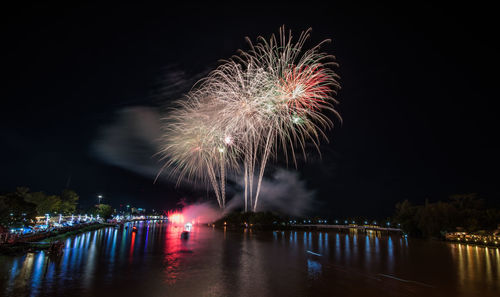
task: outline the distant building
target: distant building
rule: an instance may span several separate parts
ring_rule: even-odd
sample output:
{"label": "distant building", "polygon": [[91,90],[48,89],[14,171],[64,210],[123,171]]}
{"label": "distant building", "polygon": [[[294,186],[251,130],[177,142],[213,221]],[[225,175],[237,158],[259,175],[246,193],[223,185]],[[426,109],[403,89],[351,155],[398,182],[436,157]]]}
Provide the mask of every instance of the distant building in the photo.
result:
{"label": "distant building", "polygon": [[133,215],[137,215],[144,214],[146,210],[142,208],[131,207],[131,214]]}

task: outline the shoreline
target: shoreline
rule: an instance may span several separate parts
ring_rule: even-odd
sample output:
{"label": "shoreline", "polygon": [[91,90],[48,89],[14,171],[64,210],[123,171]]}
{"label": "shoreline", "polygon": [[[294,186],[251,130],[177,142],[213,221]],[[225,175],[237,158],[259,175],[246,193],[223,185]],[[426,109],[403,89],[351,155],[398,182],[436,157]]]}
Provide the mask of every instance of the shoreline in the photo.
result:
{"label": "shoreline", "polygon": [[467,246],[473,246],[487,248],[495,248],[500,249],[500,245],[496,245],[492,243],[490,243],[486,244],[477,242],[461,241],[445,239],[441,239],[441,241],[442,241],[455,244],[459,244]]}
{"label": "shoreline", "polygon": [[86,225],[76,229],[64,231],[61,234],[57,231],[52,232],[47,234],[47,236],[42,238],[37,239],[37,242],[18,242],[10,244],[6,244],[0,245],[0,255],[17,255],[28,252],[33,251],[47,250],[51,245],[54,242],[65,239],[72,236],[91,231],[94,231],[103,228],[115,226],[115,224],[101,223]]}
{"label": "shoreline", "polygon": [[[213,224],[208,224],[208,226],[222,231],[238,232],[242,232],[247,229],[256,232],[281,232],[286,231],[323,232],[348,233],[352,231],[356,231],[362,234],[372,233],[380,233],[384,235],[397,235],[404,237],[404,233],[402,230],[386,229],[375,230],[360,228],[336,228],[324,227],[320,225],[304,226],[279,226],[277,229],[276,226],[259,226],[246,228],[241,226],[228,225],[224,226],[225,225],[220,226]],[[477,241],[460,241],[443,238],[421,238],[409,236],[406,238],[422,240],[433,240],[448,243],[460,244],[472,246],[476,246],[486,248],[500,248],[500,245],[496,245],[491,242],[487,244]]]}
{"label": "shoreline", "polygon": [[103,223],[99,223],[97,224],[89,225],[75,230],[69,231],[51,236],[46,237],[45,239],[41,240],[41,242],[45,242],[50,243],[59,240],[64,239],[71,236],[80,234],[86,232],[92,231],[107,227],[114,227],[115,225],[116,224]]}

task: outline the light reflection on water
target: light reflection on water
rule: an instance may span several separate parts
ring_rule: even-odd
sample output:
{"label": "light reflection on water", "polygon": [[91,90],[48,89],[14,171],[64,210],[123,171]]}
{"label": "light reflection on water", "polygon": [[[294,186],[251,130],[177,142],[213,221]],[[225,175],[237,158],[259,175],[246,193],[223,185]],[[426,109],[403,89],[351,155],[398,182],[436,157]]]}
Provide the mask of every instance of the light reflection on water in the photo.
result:
{"label": "light reflection on water", "polygon": [[195,226],[187,240],[180,238],[183,228],[167,224],[141,222],[136,224],[139,232],[132,232],[132,223],[123,229],[108,228],[82,234],[66,240],[63,255],[58,258],[51,258],[44,251],[15,257],[0,256],[0,296],[166,296],[333,296],[436,296],[452,294],[458,296],[498,296],[500,289],[500,253],[498,249],[432,241],[409,240],[395,235],[389,236],[376,232],[363,233],[352,231],[346,233],[295,231],[257,232],[250,230],[239,232],[222,231],[210,228]]}

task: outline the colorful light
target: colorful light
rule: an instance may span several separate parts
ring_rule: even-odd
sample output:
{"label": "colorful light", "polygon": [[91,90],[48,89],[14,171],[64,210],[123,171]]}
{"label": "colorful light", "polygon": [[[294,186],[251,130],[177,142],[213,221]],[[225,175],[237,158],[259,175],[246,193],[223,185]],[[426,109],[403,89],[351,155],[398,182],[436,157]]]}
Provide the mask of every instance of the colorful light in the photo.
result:
{"label": "colorful light", "polygon": [[170,223],[175,224],[183,224],[184,222],[184,215],[181,213],[177,211],[169,211],[167,214],[168,220]]}
{"label": "colorful light", "polygon": [[227,172],[240,173],[243,168],[245,191],[245,210],[257,210],[262,179],[269,158],[277,156],[279,148],[283,151],[286,161],[292,160],[297,167],[295,148],[299,148],[305,156],[306,142],[311,142],[319,150],[320,139],[327,139],[324,130],[332,128],[333,123],[328,116],[328,112],[340,118],[334,106],[337,102],[333,97],[339,88],[338,77],[331,68],[337,66],[334,57],[318,51],[323,42],[305,51],[304,45],[309,36],[310,30],[302,32],[296,41],[292,41],[291,31],[288,35],[282,27],[278,38],[273,34],[269,40],[259,37],[256,44],[250,43],[250,51],[240,51],[239,56],[225,61],[206,77],[199,81],[185,97],[177,101],[175,106],[165,118],[164,135],[159,153],[165,163],[163,168],[169,168],[170,175],[176,176],[178,184],[182,180],[211,184],[220,207],[225,208],[225,185]]}

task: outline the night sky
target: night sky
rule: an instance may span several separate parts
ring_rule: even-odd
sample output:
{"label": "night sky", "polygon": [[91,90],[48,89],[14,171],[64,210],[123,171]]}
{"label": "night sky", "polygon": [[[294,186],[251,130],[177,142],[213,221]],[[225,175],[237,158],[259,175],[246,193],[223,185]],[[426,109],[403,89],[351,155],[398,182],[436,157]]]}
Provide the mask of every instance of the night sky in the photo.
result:
{"label": "night sky", "polygon": [[331,142],[322,146],[322,161],[312,151],[310,163],[299,164],[300,175],[321,205],[320,212],[337,216],[359,215],[378,216],[392,215],[395,202],[408,199],[421,204],[427,197],[431,200],[444,199],[450,194],[476,192],[494,204],[499,201],[498,112],[496,108],[498,71],[497,25],[491,7],[433,7],[416,2],[415,6],[401,7],[364,6],[352,7],[315,5],[303,3],[299,6],[281,5],[257,7],[216,7],[209,5],[197,7],[141,6],[126,6],[83,5],[74,7],[49,5],[18,6],[4,9],[2,32],[2,71],[4,75],[0,121],[0,192],[12,191],[17,186],[29,186],[33,191],[59,192],[68,185],[79,193],[84,204],[94,204],[98,193],[105,195],[104,203],[129,203],[147,208],[171,208],[184,196],[189,200],[210,199],[205,191],[194,192],[165,181],[154,184],[152,177],[110,164],[97,156],[93,147],[103,129],[115,122],[121,110],[136,106],[161,108],[190,88],[191,83],[217,65],[219,59],[230,57],[238,48],[247,49],[244,37],[271,36],[283,24],[297,35],[302,30],[312,27],[311,45],[330,37],[334,41],[323,48],[337,57],[342,88],[338,96],[343,123],[330,132]]}

